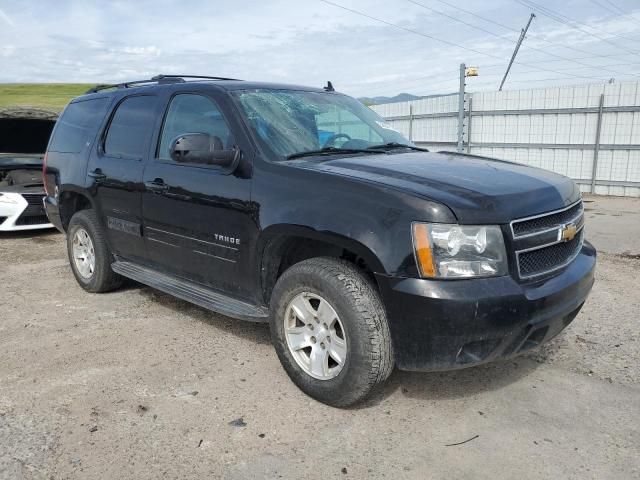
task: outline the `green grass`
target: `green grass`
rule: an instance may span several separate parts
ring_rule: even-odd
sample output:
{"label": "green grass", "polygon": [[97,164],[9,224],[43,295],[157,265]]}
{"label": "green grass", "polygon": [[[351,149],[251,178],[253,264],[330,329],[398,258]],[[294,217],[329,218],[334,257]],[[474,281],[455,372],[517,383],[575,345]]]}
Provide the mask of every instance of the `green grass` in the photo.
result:
{"label": "green grass", "polygon": [[94,85],[92,84],[48,84],[0,83],[0,108],[20,106],[25,106],[38,107],[58,112],[62,110],[67,103],[73,98],[82,94]]}

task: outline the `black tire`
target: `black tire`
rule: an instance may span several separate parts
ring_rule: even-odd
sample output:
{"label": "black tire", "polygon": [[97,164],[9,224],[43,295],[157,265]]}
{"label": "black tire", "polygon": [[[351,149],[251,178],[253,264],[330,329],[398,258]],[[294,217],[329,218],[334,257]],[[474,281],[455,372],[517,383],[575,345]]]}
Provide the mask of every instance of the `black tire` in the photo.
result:
{"label": "black tire", "polygon": [[[75,213],[71,219],[69,225],[67,232],[67,250],[72,271],[77,281],[84,290],[94,293],[99,293],[111,291],[121,286],[124,279],[110,268],[113,261],[113,256],[108,247],[102,227],[99,222],[96,213],[92,210],[82,210]],[[74,235],[80,228],[84,229],[88,234],[92,242],[95,254],[95,268],[92,275],[88,278],[84,277],[78,270],[74,260],[72,247]]]}
{"label": "black tire", "polygon": [[[353,264],[333,258],[318,257],[298,263],[286,270],[278,280],[272,293],[270,322],[272,341],[284,369],[295,384],[308,395],[321,402],[336,407],[347,407],[362,401],[379,384],[385,381],[392,372],[394,364],[392,347],[385,309],[376,290],[368,279]],[[284,322],[288,304],[303,291],[321,296],[329,302],[339,317],[345,331],[347,347],[347,355],[342,369],[334,378],[319,380],[304,371],[295,360],[287,344]]]}

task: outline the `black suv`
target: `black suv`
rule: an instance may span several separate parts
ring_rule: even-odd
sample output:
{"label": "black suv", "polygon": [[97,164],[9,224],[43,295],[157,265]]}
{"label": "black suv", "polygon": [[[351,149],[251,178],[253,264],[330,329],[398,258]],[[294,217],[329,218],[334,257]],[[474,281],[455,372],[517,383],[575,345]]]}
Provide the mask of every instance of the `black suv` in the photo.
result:
{"label": "black suv", "polygon": [[303,391],[326,404],[345,407],[362,399],[396,367],[409,370],[455,369],[516,355],[553,338],[575,318],[593,285],[596,251],[584,238],[584,214],[579,189],[570,178],[511,162],[449,152],[432,153],[417,147],[359,101],[334,91],[330,83],[323,89],[249,82],[223,78],[158,76],[150,80],[98,87],[73,100],[65,109],[52,134],[44,164],[45,205],[50,221],[66,234],[70,264],[78,282],[88,292],[104,292],[119,287],[124,276],[225,315],[245,320],[270,322],[272,341],[286,372]]}

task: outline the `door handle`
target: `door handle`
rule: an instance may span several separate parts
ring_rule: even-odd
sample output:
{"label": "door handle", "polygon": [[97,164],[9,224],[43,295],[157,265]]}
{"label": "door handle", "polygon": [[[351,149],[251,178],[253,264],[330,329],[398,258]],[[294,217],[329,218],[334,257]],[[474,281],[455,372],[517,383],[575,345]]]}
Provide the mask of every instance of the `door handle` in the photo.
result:
{"label": "door handle", "polygon": [[162,179],[156,179],[154,180],[145,182],[145,187],[149,190],[153,191],[155,193],[163,193],[169,190],[169,185],[165,183]]}
{"label": "door handle", "polygon": [[88,176],[94,179],[95,183],[99,183],[103,182],[107,178],[105,174],[104,175],[100,169],[96,169],[88,173]]}

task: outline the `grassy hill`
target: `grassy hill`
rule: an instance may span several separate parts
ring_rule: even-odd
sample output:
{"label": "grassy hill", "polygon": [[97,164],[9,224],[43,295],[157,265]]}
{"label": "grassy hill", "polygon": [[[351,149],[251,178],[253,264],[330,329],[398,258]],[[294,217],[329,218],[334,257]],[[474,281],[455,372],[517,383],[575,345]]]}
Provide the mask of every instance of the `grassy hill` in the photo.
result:
{"label": "grassy hill", "polygon": [[94,85],[90,84],[20,84],[0,83],[0,108],[19,106],[25,106],[38,107],[58,112],[74,97],[82,94]]}

